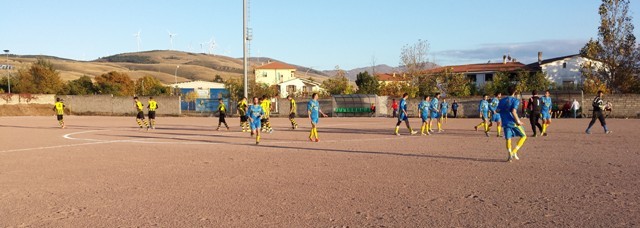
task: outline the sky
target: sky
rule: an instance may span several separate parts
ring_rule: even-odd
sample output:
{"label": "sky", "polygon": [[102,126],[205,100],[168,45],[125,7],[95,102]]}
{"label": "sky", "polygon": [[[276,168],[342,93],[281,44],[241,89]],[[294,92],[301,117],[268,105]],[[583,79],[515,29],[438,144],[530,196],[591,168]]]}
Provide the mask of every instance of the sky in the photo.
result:
{"label": "sky", "polygon": [[[544,59],[576,54],[588,40],[596,37],[599,18],[597,12],[600,0],[532,0],[522,1],[490,0],[376,0],[249,0],[249,26],[252,30],[251,56],[267,57],[320,70],[330,70],[338,66],[343,70],[380,64],[399,66],[401,47],[425,40],[431,45],[427,58],[440,65],[500,62],[505,53],[526,64],[537,61],[537,52],[542,50]],[[189,52],[210,52],[206,43],[213,39],[216,44],[213,54],[242,58],[242,0],[186,0],[180,1],[122,0],[97,1],[77,0],[0,0],[0,49],[21,55],[49,55],[78,60],[90,60],[121,53],[138,51],[135,34],[140,31],[141,51],[171,49],[168,31],[177,34],[173,40],[174,50]],[[639,25],[640,3],[632,2],[631,7],[634,25]],[[634,35],[640,37],[637,28]]]}

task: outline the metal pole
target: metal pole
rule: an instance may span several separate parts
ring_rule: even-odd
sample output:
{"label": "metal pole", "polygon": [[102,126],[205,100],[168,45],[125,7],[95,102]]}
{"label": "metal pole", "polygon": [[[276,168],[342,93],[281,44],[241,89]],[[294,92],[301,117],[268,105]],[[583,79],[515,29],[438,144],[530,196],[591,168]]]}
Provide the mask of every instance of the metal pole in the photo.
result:
{"label": "metal pole", "polygon": [[244,97],[248,97],[248,74],[247,47],[247,39],[248,41],[247,32],[247,0],[243,0],[243,61],[244,67],[243,65],[244,75]]}
{"label": "metal pole", "polygon": [[9,62],[9,52],[11,51],[7,50],[4,50],[6,54],[6,58],[7,72],[8,89],[8,94],[11,94],[11,90],[10,77],[11,76],[9,66],[8,68]]}
{"label": "metal pole", "polygon": [[176,95],[178,94],[176,90],[177,90],[178,85],[177,84],[177,72],[179,68],[179,65],[177,65],[174,76],[175,84],[174,94]]}

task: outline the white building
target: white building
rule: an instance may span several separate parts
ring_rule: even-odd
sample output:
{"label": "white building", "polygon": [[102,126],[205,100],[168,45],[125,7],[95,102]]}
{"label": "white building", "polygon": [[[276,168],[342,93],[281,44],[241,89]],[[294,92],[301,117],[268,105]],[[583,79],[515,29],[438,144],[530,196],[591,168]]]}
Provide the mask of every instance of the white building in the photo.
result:
{"label": "white building", "polygon": [[182,82],[168,85],[172,88],[179,88],[182,94],[185,94],[191,91],[195,91],[198,95],[199,98],[222,98],[221,94],[217,93],[224,93],[225,87],[223,83],[212,82],[197,80],[196,81]]}
{"label": "white building", "polygon": [[578,54],[572,55],[559,57],[550,59],[542,60],[540,55],[538,62],[527,65],[527,69],[534,71],[541,71],[546,75],[547,79],[558,86],[561,86],[566,88],[570,88],[583,83],[583,76],[581,70],[582,65],[586,62],[591,62],[597,64],[601,64],[599,62],[582,57]]}
{"label": "white building", "polygon": [[428,74],[436,74],[444,72],[447,70],[452,73],[457,73],[464,74],[470,82],[474,83],[476,87],[480,88],[486,84],[493,82],[493,76],[500,72],[506,73],[513,74],[518,70],[523,69],[525,65],[519,62],[509,62],[505,61],[502,63],[491,63],[473,64],[459,65],[447,66],[430,69],[424,72]]}
{"label": "white building", "polygon": [[321,91],[321,86],[320,88],[321,83],[313,81],[306,79],[296,78],[291,79],[278,84],[279,93],[282,98],[286,98],[289,95],[296,95],[307,96],[315,92]]}
{"label": "white building", "polygon": [[284,63],[278,62],[272,62],[255,68],[255,79],[257,83],[263,83],[269,86],[275,85],[291,80],[295,78],[295,74],[296,68],[293,66]]}

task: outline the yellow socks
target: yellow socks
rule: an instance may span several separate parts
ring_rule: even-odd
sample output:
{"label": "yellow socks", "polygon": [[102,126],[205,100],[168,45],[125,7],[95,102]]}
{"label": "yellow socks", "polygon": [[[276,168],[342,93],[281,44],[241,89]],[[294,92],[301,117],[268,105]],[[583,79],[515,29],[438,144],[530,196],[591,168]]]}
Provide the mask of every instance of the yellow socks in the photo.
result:
{"label": "yellow socks", "polygon": [[394,133],[397,134],[399,134],[399,126],[396,126],[395,129]]}
{"label": "yellow socks", "polygon": [[506,146],[508,150],[510,156],[514,155],[513,154],[511,147],[511,140],[509,139],[507,140],[506,141]]}
{"label": "yellow socks", "polygon": [[256,136],[256,142],[259,142],[260,140],[260,136],[258,136],[260,135]]}
{"label": "yellow socks", "polygon": [[502,127],[501,126],[497,126],[497,135],[500,136],[501,135]]}
{"label": "yellow socks", "polygon": [[424,134],[425,128],[425,124],[423,123],[421,127],[421,134]]}
{"label": "yellow socks", "polygon": [[318,134],[317,129],[316,127],[312,127],[309,137],[311,139],[315,137],[316,139],[318,138]]}
{"label": "yellow socks", "polygon": [[549,124],[542,124],[543,130],[542,128],[542,133],[546,133],[548,125]]}
{"label": "yellow socks", "polygon": [[317,140],[319,137],[317,129],[317,127],[314,127],[313,132],[314,130],[314,134]]}
{"label": "yellow socks", "polygon": [[439,131],[443,130],[442,129],[441,123],[439,122],[438,121],[437,126]]}

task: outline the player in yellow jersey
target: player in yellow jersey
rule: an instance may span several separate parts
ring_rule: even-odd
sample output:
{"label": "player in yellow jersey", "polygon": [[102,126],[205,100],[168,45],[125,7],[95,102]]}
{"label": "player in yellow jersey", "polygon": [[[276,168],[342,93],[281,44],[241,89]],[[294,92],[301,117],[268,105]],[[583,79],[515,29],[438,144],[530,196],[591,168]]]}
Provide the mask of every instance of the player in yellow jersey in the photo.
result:
{"label": "player in yellow jersey", "polygon": [[144,108],[143,104],[139,100],[137,96],[135,96],[134,99],[134,107],[136,108],[137,112],[136,120],[141,130],[142,128],[143,130],[143,124],[147,129],[148,131],[149,127],[149,126],[146,120],[145,119],[143,110]]}
{"label": "player in yellow jersey", "polygon": [[261,105],[262,109],[263,107],[264,116],[263,116],[261,121],[263,125],[262,131],[267,132],[272,134],[273,130],[271,127],[269,119],[270,117],[270,113],[272,109],[271,102],[269,97],[265,95],[263,95]]}
{"label": "player in yellow jersey", "polygon": [[290,108],[289,119],[291,123],[292,127],[293,130],[297,129],[298,125],[295,120],[295,119],[297,112],[297,107],[296,102],[291,95],[288,95],[287,98],[289,100],[290,104]]}
{"label": "player in yellow jersey", "polygon": [[65,106],[63,102],[63,99],[59,98],[56,98],[56,101],[53,110],[56,111],[57,119],[61,128],[65,128],[65,124],[63,119],[64,111]]}
{"label": "player in yellow jersey", "polygon": [[240,117],[240,125],[242,128],[242,132],[246,132],[250,131],[248,120],[248,118],[246,114],[248,106],[246,97],[243,97],[241,101],[238,103],[237,108],[237,112]]}
{"label": "player in yellow jersey", "polygon": [[225,103],[224,105],[223,99],[219,99],[218,111],[219,113],[219,121],[218,126],[216,130],[217,131],[219,130],[222,123],[224,123],[224,124],[228,131],[230,129],[227,123],[226,122],[226,113],[227,109]]}
{"label": "player in yellow jersey", "polygon": [[159,107],[157,103],[154,99],[153,97],[149,97],[148,107],[148,112],[149,124],[152,129],[155,129],[156,123],[155,125],[156,111]]}

